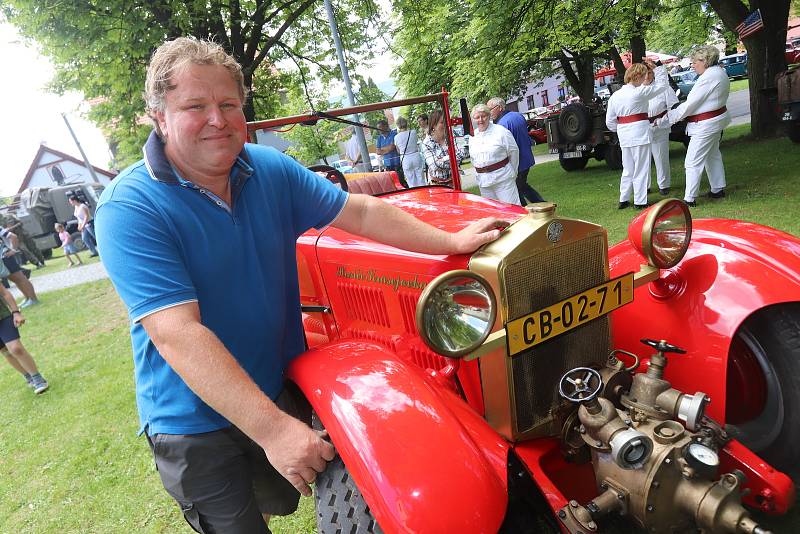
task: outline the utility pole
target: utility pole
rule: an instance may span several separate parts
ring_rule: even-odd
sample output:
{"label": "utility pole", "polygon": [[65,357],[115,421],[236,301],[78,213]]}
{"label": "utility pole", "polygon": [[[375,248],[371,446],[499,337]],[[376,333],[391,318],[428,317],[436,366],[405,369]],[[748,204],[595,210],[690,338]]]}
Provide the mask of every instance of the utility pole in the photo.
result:
{"label": "utility pole", "polygon": [[98,178],[83,149],[67,118],[66,114],[62,112],[61,114],[64,121],[68,129],[76,144],[84,162],[92,178],[95,183],[100,183]]}
{"label": "utility pole", "polygon": [[[355,106],[355,102],[350,79],[344,56],[343,49],[335,18],[331,0],[324,0],[329,22],[330,29],[333,37],[339,63],[350,106]],[[361,127],[354,127],[359,144],[361,154],[361,158],[366,170],[372,171],[371,162],[363,130]],[[360,118],[358,113],[351,116],[354,122],[361,123]]]}

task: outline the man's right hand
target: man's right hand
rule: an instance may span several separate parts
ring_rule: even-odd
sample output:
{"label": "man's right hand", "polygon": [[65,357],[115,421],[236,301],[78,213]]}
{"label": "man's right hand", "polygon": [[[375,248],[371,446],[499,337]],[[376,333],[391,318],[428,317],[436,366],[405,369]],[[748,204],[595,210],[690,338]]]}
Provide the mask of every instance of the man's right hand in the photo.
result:
{"label": "man's right hand", "polygon": [[303,496],[312,496],[312,491],[309,485],[315,481],[317,474],[323,472],[328,462],[335,457],[335,449],[332,444],[324,439],[328,434],[324,431],[318,432],[291,416],[284,413],[276,423],[267,444],[261,443],[264,449],[268,460],[279,473],[286,478]]}

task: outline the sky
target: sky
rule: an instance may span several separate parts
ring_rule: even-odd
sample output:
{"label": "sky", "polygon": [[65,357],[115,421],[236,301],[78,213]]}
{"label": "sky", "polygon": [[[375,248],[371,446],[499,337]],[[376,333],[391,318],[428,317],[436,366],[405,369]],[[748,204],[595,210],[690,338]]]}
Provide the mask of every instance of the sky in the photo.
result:
{"label": "sky", "polygon": [[53,69],[49,62],[33,48],[26,47],[11,25],[0,22],[0,65],[5,75],[0,87],[0,101],[4,103],[3,123],[0,129],[0,196],[12,195],[16,193],[41,143],[80,159],[80,153],[61,115],[65,113],[91,164],[107,170],[111,157],[107,144],[101,132],[90,122],[82,118],[81,111],[87,110],[80,93],[75,93],[59,96],[47,92],[45,86],[53,76]]}

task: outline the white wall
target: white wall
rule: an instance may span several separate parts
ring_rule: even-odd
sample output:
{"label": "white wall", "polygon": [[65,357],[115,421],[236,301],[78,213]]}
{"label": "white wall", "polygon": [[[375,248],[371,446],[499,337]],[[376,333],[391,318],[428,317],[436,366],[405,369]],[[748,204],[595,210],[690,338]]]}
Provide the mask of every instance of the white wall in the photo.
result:
{"label": "white wall", "polygon": [[[558,74],[539,81],[533,81],[527,84],[525,89],[522,95],[509,99],[509,101],[518,101],[518,112],[524,112],[536,108],[554,104],[558,102],[561,95],[570,96],[572,93],[570,88],[563,75]],[[548,97],[545,104],[545,92]]]}
{"label": "white wall", "polygon": [[[83,165],[67,160],[61,160],[57,155],[45,152],[38,163],[39,167],[34,172],[26,188],[41,187],[54,187],[58,185],[53,178],[54,166],[59,169],[65,178],[64,185],[68,185],[74,183],[90,183],[94,181],[88,169]],[[110,184],[110,179],[106,175],[94,171],[101,184],[106,185]]]}

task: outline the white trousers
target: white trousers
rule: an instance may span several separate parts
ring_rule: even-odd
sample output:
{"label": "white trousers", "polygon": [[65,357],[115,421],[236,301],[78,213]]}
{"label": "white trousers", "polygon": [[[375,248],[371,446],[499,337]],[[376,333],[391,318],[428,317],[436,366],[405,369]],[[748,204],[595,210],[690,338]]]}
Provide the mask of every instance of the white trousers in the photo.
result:
{"label": "white trousers", "polygon": [[402,166],[405,178],[406,181],[409,187],[416,187],[426,185],[426,181],[423,172],[422,160],[418,151],[414,153],[406,154],[402,157]]}
{"label": "white trousers", "polygon": [[684,200],[688,202],[695,200],[699,192],[701,176],[704,168],[707,173],[711,191],[715,193],[725,188],[726,184],[724,167],[719,147],[721,133],[717,132],[707,136],[691,136],[685,159],[686,183],[686,188]]}
{"label": "white trousers", "polygon": [[651,143],[651,149],[652,155],[655,165],[658,188],[663,189],[669,188],[671,184],[671,177],[669,157],[669,130],[653,131]]}
{"label": "white trousers", "polygon": [[647,190],[650,179],[650,164],[651,152],[650,143],[631,147],[622,147],[623,170],[620,182],[620,202],[629,201],[632,192],[633,194],[633,200],[635,205],[647,205]]}
{"label": "white trousers", "polygon": [[482,186],[479,186],[480,191],[482,196],[486,198],[496,199],[510,204],[521,205],[517,186],[516,185],[515,177],[510,178],[512,179],[496,183],[486,187]]}

